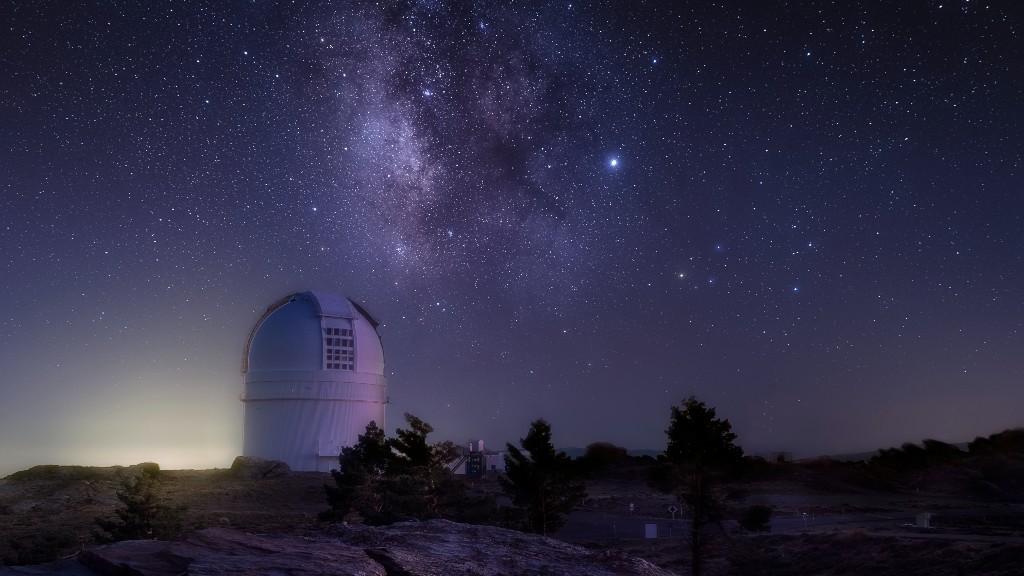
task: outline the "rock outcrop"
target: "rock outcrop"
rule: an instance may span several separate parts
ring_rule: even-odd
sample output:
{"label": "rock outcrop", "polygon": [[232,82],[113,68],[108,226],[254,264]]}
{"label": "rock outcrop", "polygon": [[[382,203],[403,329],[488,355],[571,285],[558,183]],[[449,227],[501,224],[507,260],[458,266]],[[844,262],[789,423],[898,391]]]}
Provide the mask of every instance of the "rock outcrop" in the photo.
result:
{"label": "rock outcrop", "polygon": [[554,539],[490,526],[468,525],[439,520],[424,522],[403,523],[384,528],[361,526],[338,526],[333,529],[345,545],[360,549],[387,569],[387,575],[486,575],[493,574],[628,575],[667,575],[671,573],[640,559],[593,551]]}
{"label": "rock outcrop", "polygon": [[390,527],[336,526],[314,538],[283,535],[256,535],[223,528],[209,528],[192,533],[180,541],[127,541],[85,550],[76,559],[46,565],[0,568],[0,575],[52,574],[157,576],[254,574],[396,576],[459,576],[550,574],[588,576],[613,575],[666,576],[673,574],[643,560],[589,550],[553,539],[487,526],[466,525],[440,520],[397,524]]}
{"label": "rock outcrop", "polygon": [[277,460],[269,460],[257,457],[245,456],[238,456],[234,460],[230,468],[231,473],[237,478],[250,479],[254,480],[284,476],[290,474],[291,470],[287,463]]}

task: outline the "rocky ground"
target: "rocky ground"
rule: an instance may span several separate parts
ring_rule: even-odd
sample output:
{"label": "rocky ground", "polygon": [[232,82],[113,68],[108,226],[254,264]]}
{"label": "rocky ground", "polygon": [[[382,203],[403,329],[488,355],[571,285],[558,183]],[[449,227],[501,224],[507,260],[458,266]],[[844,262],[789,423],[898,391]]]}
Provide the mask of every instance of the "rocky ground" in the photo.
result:
{"label": "rocky ground", "polygon": [[0,575],[29,574],[42,575],[119,576],[127,574],[144,576],[285,574],[296,576],[328,574],[342,576],[417,576],[421,575],[476,576],[484,574],[557,574],[563,576],[671,576],[671,572],[638,558],[626,557],[614,552],[597,551],[539,536],[491,526],[457,524],[443,519],[375,527],[356,525],[333,525],[313,536],[302,537],[278,534],[253,534],[225,528],[208,528],[192,532],[176,541],[139,540],[118,542],[81,551],[76,558],[28,567],[0,568]]}
{"label": "rocky ground", "polygon": [[[737,509],[757,502],[773,507],[771,534],[743,534],[734,523],[723,527],[729,537],[715,539],[707,552],[706,574],[874,574],[1017,574],[1024,559],[1024,511],[1018,499],[979,498],[962,490],[961,471],[945,475],[933,473],[924,487],[942,490],[923,491],[917,485],[880,486],[844,469],[787,465],[730,489]],[[317,514],[326,508],[323,485],[331,480],[328,474],[290,472],[271,466],[244,466],[231,470],[163,470],[160,490],[168,503],[186,505],[186,526],[230,541],[246,535],[263,535],[295,544],[333,538],[332,527],[317,520]],[[45,466],[23,471],[0,480],[0,563],[10,565],[48,562],[98,547],[95,517],[111,517],[119,503],[115,496],[122,478],[138,473],[137,467],[94,468]],[[644,467],[629,467],[596,475],[588,484],[589,497],[556,537],[595,553],[644,558],[664,569],[683,574],[689,571],[689,553],[683,542],[685,523],[668,512],[674,500],[647,487]],[[914,518],[924,510],[933,514],[929,528],[916,527]],[[477,489],[498,491],[497,481],[488,478]],[[654,524],[658,538],[644,538],[646,525]],[[540,573],[526,566],[521,573]],[[213,537],[190,536],[195,541]]]}

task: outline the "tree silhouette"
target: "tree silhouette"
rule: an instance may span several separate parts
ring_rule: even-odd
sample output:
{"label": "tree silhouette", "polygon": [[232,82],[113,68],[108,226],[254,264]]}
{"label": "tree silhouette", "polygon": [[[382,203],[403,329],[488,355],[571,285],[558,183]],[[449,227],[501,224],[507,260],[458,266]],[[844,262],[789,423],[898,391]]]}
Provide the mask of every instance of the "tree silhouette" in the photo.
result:
{"label": "tree silhouette", "polygon": [[458,504],[457,499],[451,497],[452,492],[464,493],[464,484],[448,469],[447,464],[455,459],[457,454],[455,445],[449,441],[429,444],[427,438],[433,431],[433,427],[414,415],[405,413],[408,429],[396,428],[396,437],[390,440],[393,456],[384,484],[387,503],[379,516],[367,518],[372,523],[389,524],[399,520],[412,519],[422,520],[435,518],[460,516],[457,509],[449,508],[451,504]]}
{"label": "tree silhouette", "polygon": [[556,452],[551,441],[551,427],[544,419],[533,421],[526,437],[519,440],[521,449],[507,443],[506,475],[501,478],[501,484],[512,499],[520,514],[518,528],[524,531],[547,535],[565,524],[565,516],[586,495],[583,483],[573,480],[571,468],[572,460],[563,452]]}
{"label": "tree silhouette", "polygon": [[391,441],[391,445],[396,455],[395,465],[402,471],[417,473],[438,468],[442,468],[457,457],[457,450],[453,442],[447,441],[428,445],[427,436],[434,431],[432,426],[414,415],[406,413],[405,418],[409,427],[408,429],[396,429],[396,437]]}
{"label": "tree silhouette", "polygon": [[178,537],[184,529],[185,506],[171,506],[165,503],[159,494],[160,469],[158,464],[150,462],[141,465],[141,474],[122,480],[122,489],[115,493],[122,506],[116,510],[117,520],[96,518],[94,523],[105,532],[98,536],[98,540],[110,542],[125,540],[148,539],[168,539]]}
{"label": "tree silhouette", "polygon": [[339,468],[331,471],[335,486],[324,485],[330,509],[320,514],[322,520],[342,520],[355,511],[366,524],[381,525],[412,519],[450,518],[456,520],[485,521],[493,511],[493,499],[466,495],[466,484],[448,469],[447,464],[456,459],[457,449],[451,441],[428,444],[427,437],[433,430],[432,426],[417,417],[407,413],[405,418],[409,428],[396,430],[396,437],[389,440],[375,422],[370,422],[354,446],[343,448],[339,457]]}
{"label": "tree silhouette", "polygon": [[690,511],[691,517],[689,540],[691,551],[691,571],[695,576],[701,574],[701,552],[707,541],[705,537],[709,529],[716,526],[720,529],[723,516],[722,499],[715,482],[725,474],[734,470],[743,458],[742,449],[734,443],[736,437],[728,420],[717,419],[715,408],[710,408],[691,395],[680,407],[672,406],[669,427],[666,431],[668,442],[661,466],[652,473],[651,484],[663,492],[675,494]]}
{"label": "tree silhouette", "polygon": [[359,436],[356,444],[342,448],[339,458],[339,468],[330,471],[336,486],[325,485],[325,490],[330,510],[320,515],[322,519],[343,519],[351,512],[372,513],[379,512],[384,506],[384,497],[382,483],[392,465],[394,456],[390,442],[386,439],[384,431],[378,427],[375,421],[371,421],[366,427],[364,433]]}

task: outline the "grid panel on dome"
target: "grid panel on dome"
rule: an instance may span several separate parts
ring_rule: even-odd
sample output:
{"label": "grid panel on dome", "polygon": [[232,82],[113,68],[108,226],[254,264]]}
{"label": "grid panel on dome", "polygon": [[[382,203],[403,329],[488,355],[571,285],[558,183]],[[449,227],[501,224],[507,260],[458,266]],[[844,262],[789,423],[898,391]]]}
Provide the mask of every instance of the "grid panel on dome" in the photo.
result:
{"label": "grid panel on dome", "polygon": [[351,328],[329,327],[324,327],[323,370],[354,370],[354,348]]}

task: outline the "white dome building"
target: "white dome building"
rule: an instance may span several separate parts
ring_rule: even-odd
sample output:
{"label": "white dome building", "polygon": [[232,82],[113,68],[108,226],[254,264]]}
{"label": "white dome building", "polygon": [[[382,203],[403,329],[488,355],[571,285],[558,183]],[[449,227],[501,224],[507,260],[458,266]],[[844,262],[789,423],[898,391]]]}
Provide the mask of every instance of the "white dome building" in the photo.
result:
{"label": "white dome building", "polygon": [[269,306],[252,330],[245,348],[242,365],[245,386],[243,455],[284,461],[295,471],[326,471],[337,466],[341,448],[355,443],[371,420],[383,429],[387,401],[383,349],[376,329],[378,322],[356,302],[334,292],[303,292],[288,295]]}

